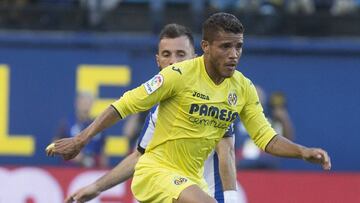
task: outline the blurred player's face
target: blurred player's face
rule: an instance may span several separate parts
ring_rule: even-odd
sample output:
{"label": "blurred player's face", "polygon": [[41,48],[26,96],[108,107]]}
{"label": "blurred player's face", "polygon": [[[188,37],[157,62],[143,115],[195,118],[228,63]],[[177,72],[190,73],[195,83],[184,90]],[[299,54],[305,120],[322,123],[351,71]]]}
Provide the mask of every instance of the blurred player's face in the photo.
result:
{"label": "blurred player's face", "polygon": [[243,34],[237,34],[225,32],[218,32],[214,38],[212,42],[202,40],[202,47],[205,54],[208,60],[209,69],[215,77],[222,78],[227,78],[232,76],[235,70],[240,58],[242,52],[243,38]]}
{"label": "blurred player's face", "polygon": [[90,118],[90,111],[93,103],[93,99],[89,96],[85,96],[81,95],[77,97],[75,106],[76,110],[76,115],[77,113],[78,120],[82,121],[86,120]]}
{"label": "blurred player's face", "polygon": [[194,50],[194,49],[189,40],[186,36],[179,36],[181,37],[173,38],[164,38],[160,40],[158,49],[158,53],[156,56],[156,60],[158,65],[160,69],[162,69],[177,62],[180,62],[184,60],[190,59],[195,57]]}

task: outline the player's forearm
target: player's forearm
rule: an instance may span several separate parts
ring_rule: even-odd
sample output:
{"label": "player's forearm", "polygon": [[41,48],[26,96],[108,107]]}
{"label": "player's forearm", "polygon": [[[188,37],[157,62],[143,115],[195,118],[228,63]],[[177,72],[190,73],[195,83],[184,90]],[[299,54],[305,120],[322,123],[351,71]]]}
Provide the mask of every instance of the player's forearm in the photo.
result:
{"label": "player's forearm", "polygon": [[[235,161],[231,160],[232,161],[222,161],[219,166],[220,168],[220,175],[222,182],[224,192],[225,191],[232,190],[236,190],[236,172]],[[230,158],[233,159],[235,158]]]}
{"label": "player's forearm", "polygon": [[236,173],[235,158],[234,147],[233,138],[229,137],[227,138],[223,138],[218,144],[216,148],[216,151],[218,155],[219,161],[219,168],[220,176],[222,181],[223,189],[224,191],[231,190],[236,190]]}
{"label": "player's forearm", "polygon": [[110,106],[94,120],[78,137],[82,143],[86,143],[90,141],[93,136],[94,136],[105,129],[113,125],[119,120],[121,119],[121,118],[115,109],[111,106]]}
{"label": "player's forearm", "polygon": [[279,135],[276,135],[270,142],[266,147],[265,151],[273,155],[278,156],[292,158],[303,158],[303,156],[304,152],[307,148],[298,144],[294,143],[286,138],[283,137]]}
{"label": "player's forearm", "polygon": [[137,151],[135,151],[123,160],[109,172],[100,178],[94,183],[96,187],[99,192],[102,192],[119,184],[129,179],[133,175],[135,166],[138,160],[141,155],[142,154]]}

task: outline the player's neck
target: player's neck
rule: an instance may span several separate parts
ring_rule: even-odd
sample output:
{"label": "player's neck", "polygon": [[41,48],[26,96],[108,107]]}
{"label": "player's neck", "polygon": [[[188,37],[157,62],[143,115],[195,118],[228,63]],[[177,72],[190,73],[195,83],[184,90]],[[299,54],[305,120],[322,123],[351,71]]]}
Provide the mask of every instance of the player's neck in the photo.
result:
{"label": "player's neck", "polygon": [[206,56],[204,56],[204,60],[205,68],[206,72],[210,78],[214,83],[215,85],[219,85],[226,79],[217,72],[215,67],[214,66]]}

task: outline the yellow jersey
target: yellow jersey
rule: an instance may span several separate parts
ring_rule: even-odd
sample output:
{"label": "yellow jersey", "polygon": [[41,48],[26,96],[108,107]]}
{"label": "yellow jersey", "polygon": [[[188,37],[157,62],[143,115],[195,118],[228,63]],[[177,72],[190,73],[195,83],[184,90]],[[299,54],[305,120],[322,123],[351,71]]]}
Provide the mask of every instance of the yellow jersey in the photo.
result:
{"label": "yellow jersey", "polygon": [[202,178],[204,162],[217,143],[222,138],[230,124],[239,116],[254,141],[262,150],[276,134],[265,117],[254,86],[251,81],[237,70],[232,77],[226,79],[217,86],[206,73],[203,56],[195,58],[178,63],[165,68],[151,79],[142,85],[126,93],[118,100],[112,104],[122,118],[130,114],[146,110],[159,103],[158,116],[153,137],[146,149],[145,153],[139,160],[137,166],[146,165],[152,167],[163,167],[188,177],[196,182],[200,182]]}

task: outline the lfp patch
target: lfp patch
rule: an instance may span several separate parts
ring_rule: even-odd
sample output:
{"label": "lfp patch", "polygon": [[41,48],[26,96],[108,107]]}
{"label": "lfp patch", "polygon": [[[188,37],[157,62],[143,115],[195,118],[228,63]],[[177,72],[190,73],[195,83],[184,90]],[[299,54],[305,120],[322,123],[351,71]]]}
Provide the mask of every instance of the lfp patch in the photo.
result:
{"label": "lfp patch", "polygon": [[162,75],[158,74],[159,75],[156,75],[151,79],[145,83],[144,84],[145,89],[148,94],[152,94],[154,92],[160,87],[161,87],[163,83],[163,79],[164,80]]}
{"label": "lfp patch", "polygon": [[180,185],[188,181],[187,180],[187,179],[183,177],[177,176],[175,176],[173,180],[174,184],[176,185]]}

